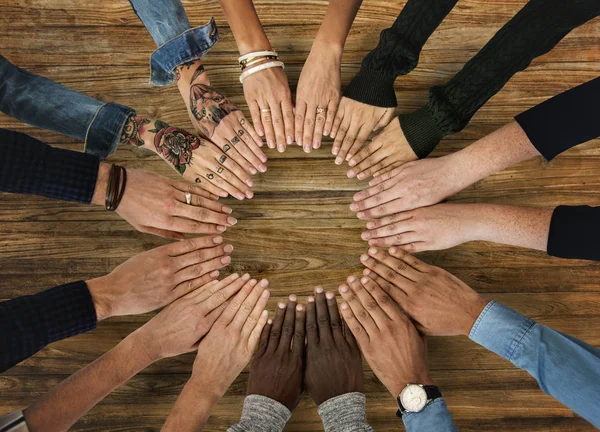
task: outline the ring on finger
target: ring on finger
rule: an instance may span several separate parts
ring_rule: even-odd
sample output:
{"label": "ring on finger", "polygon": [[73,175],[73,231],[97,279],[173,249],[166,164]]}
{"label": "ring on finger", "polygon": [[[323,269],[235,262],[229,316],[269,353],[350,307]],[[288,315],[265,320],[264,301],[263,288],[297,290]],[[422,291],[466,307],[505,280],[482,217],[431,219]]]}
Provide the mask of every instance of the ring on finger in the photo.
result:
{"label": "ring on finger", "polygon": [[317,114],[321,114],[325,112],[325,108],[319,106],[318,108],[317,106],[316,112]]}
{"label": "ring on finger", "polygon": [[262,108],[261,111],[262,113],[266,113],[272,111],[268,108]]}
{"label": "ring on finger", "polygon": [[186,195],[185,196],[186,204],[189,205],[191,204],[192,196],[192,194],[188,192],[184,194]]}

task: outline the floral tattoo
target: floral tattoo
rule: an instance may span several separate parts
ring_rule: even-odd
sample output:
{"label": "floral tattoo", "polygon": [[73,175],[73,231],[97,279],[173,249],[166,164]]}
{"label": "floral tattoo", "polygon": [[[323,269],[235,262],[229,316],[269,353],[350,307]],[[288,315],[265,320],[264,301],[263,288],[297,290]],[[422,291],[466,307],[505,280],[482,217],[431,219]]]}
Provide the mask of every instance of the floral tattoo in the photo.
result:
{"label": "floral tattoo", "polygon": [[134,145],[139,147],[144,145],[144,142],[140,136],[141,131],[144,125],[150,123],[150,120],[142,117],[137,117],[133,116],[130,116],[125,125],[121,135],[121,144],[129,144]]}
{"label": "floral tattoo", "polygon": [[166,123],[157,119],[154,124],[155,129],[149,131],[156,134],[154,140],[155,147],[159,155],[172,164],[179,173],[183,175],[187,167],[192,160],[192,152],[202,145],[202,140],[198,137],[184,130],[170,126]]}

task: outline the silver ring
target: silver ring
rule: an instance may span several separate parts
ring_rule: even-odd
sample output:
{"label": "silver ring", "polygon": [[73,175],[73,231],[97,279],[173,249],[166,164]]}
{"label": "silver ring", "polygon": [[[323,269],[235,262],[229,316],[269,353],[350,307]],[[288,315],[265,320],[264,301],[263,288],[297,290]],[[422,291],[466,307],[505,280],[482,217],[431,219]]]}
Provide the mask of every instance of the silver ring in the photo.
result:
{"label": "silver ring", "polygon": [[321,114],[325,112],[325,109],[321,107],[317,107],[316,112],[317,114]]}
{"label": "silver ring", "polygon": [[185,193],[186,204],[190,205],[191,203],[192,198],[192,194],[188,192],[189,193]]}
{"label": "silver ring", "polygon": [[262,107],[261,112],[266,113],[271,111],[271,110],[267,108],[263,108]]}

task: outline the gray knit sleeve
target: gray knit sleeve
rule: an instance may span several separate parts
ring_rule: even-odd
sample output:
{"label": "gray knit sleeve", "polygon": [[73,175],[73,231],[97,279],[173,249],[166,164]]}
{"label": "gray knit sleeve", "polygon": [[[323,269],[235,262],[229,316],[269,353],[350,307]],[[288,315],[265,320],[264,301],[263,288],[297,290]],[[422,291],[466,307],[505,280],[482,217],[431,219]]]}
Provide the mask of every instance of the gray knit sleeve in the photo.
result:
{"label": "gray knit sleeve", "polygon": [[230,427],[226,432],[282,432],[291,415],[289,409],[279,402],[267,397],[259,395],[250,395],[245,398],[240,422]]}
{"label": "gray knit sleeve", "polygon": [[366,417],[366,396],[362,393],[354,392],[344,394],[330,399],[322,403],[318,408],[318,412],[323,422],[325,432],[373,432],[373,428],[367,424]]}

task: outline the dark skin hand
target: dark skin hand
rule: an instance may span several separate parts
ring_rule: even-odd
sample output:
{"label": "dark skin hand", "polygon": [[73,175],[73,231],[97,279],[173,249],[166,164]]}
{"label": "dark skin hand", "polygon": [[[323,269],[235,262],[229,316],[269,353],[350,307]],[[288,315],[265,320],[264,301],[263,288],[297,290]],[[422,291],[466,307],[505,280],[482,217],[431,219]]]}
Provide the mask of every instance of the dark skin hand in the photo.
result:
{"label": "dark skin hand", "polygon": [[279,303],[275,318],[263,330],[256,355],[251,367],[247,393],[265,396],[284,404],[291,412],[295,409],[301,398],[303,391],[304,350],[305,344],[305,313],[302,305],[297,305],[297,299],[296,295],[290,295],[287,304]]}
{"label": "dark skin hand", "polygon": [[306,317],[307,353],[306,358],[305,385],[307,390],[318,405],[334,397],[351,392],[364,392],[364,378],[361,354],[357,343],[353,335],[345,326],[340,316],[335,294],[331,292],[325,294],[322,287],[315,287],[315,297],[309,297],[307,306]]}

